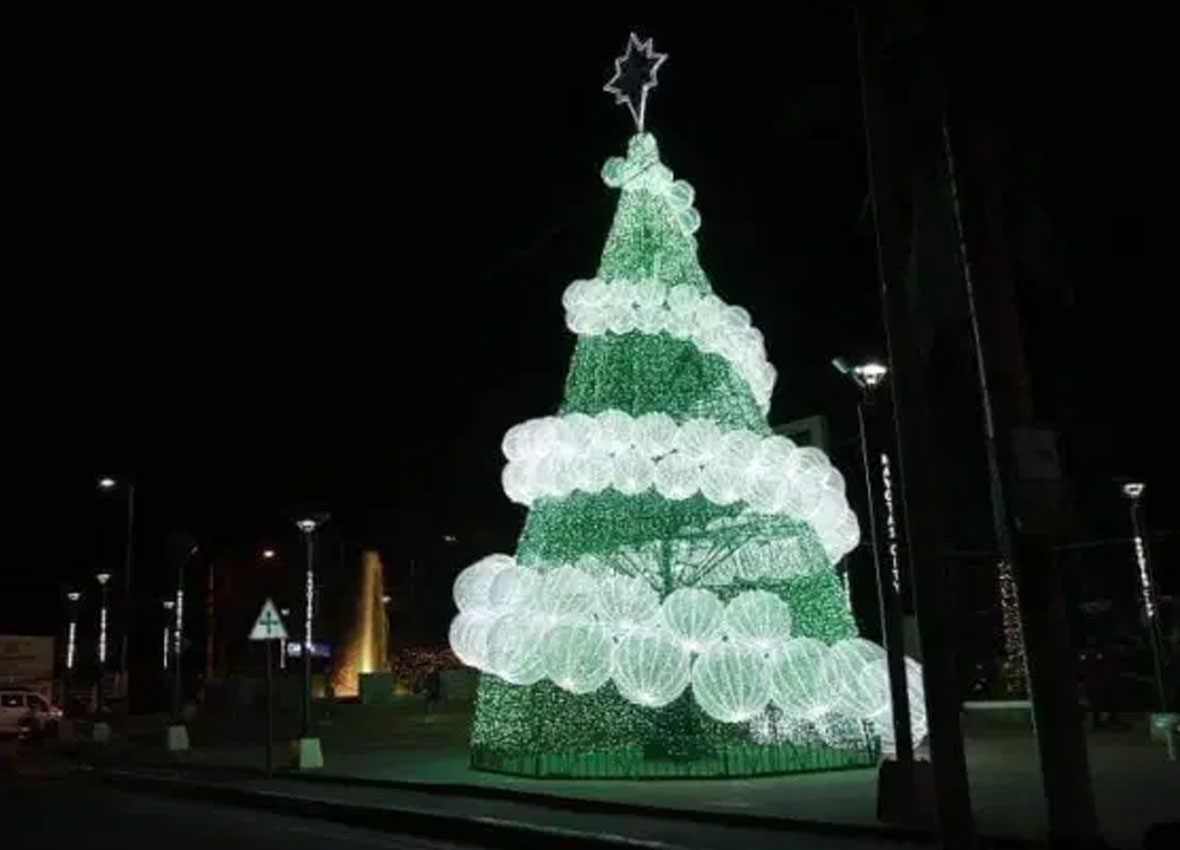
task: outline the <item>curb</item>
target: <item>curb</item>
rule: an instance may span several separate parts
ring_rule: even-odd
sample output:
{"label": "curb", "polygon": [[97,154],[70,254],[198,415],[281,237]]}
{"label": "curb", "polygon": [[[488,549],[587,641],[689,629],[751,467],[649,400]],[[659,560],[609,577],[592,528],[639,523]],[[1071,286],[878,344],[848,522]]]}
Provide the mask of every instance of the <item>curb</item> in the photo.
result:
{"label": "curb", "polygon": [[[115,786],[233,804],[431,838],[476,842],[506,842],[505,846],[551,850],[555,837],[566,847],[624,847],[678,850],[678,845],[614,835],[609,836],[490,817],[466,817],[401,808],[373,806],[241,788],[224,782],[199,781],[183,777],[184,771],[217,773],[252,779],[264,778],[265,772],[247,767],[224,768],[176,764],[142,769],[169,772],[155,775],[131,769],[99,769],[103,780]],[[770,833],[820,836],[837,839],[870,839],[898,845],[936,845],[939,836],[933,831],[910,828],[782,818],[734,812],[714,812],[566,796],[535,791],[457,783],[436,783],[352,777],[290,770],[276,772],[275,778],[314,785],[383,789],[441,796],[498,800],[581,814],[627,815],[651,820],[696,823],[706,826],[752,829]],[[1000,850],[1029,850],[1044,844],[1031,838],[980,836],[980,846]]]}
{"label": "curb", "polygon": [[[281,778],[313,784],[375,788],[459,797],[470,797],[523,803],[545,808],[588,814],[610,814],[635,816],[658,820],[673,820],[707,825],[756,829],[772,832],[819,835],[836,838],[882,840],[901,844],[932,844],[939,840],[935,832],[911,828],[770,817],[763,815],[693,809],[553,794],[539,791],[459,783],[435,783],[348,777],[334,774],[316,774],[293,771],[278,774]],[[1019,850],[1036,846],[1035,842],[1013,839],[1011,844],[1002,839],[988,842],[991,847]]]}
{"label": "curb", "polygon": [[522,850],[550,850],[555,846],[577,850],[596,850],[624,848],[631,850],[684,850],[680,845],[616,835],[593,834],[563,828],[530,824],[493,817],[467,817],[402,808],[372,806],[298,796],[284,793],[249,790],[231,785],[196,782],[176,777],[107,769],[100,774],[102,782],[117,788],[268,811],[279,814],[320,820],[404,835],[484,846],[515,848]]}
{"label": "curb", "polygon": [[[755,829],[771,832],[821,836],[831,838],[880,840],[900,845],[938,843],[937,832],[910,827],[843,823],[742,813],[658,806],[641,803],[570,796],[523,789],[467,783],[436,782],[358,777],[314,771],[279,769],[273,778],[315,785],[380,789],[441,796],[504,801],[581,814],[625,815],[657,820],[696,823],[707,826]],[[194,765],[178,762],[165,765],[144,765],[142,769],[259,779],[265,778],[265,771],[253,767],[235,766]],[[1019,838],[988,838],[984,839],[987,847],[999,850],[1025,850],[1041,846],[1038,842]]]}

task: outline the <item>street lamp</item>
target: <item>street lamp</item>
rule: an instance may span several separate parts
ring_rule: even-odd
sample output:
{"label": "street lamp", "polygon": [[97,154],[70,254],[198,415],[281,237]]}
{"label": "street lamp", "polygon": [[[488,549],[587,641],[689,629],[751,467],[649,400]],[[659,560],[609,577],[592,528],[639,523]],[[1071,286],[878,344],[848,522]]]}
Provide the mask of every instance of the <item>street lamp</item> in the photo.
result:
{"label": "street lamp", "polygon": [[1161,627],[1158,620],[1154,581],[1151,568],[1148,546],[1145,541],[1141,511],[1141,501],[1145,488],[1145,483],[1133,481],[1122,484],[1121,492],[1128,501],[1133,534],[1133,543],[1138,572],[1141,596],[1148,630],[1149,643],[1152,650],[1154,673],[1161,712],[1168,712],[1168,695],[1163,676]]}
{"label": "street lamp", "polygon": [[[127,506],[124,557],[123,618],[120,642],[119,675],[120,687],[129,707],[128,658],[128,649],[130,626],[133,557],[134,552],[135,494],[134,482],[128,481],[126,486],[127,492]],[[114,477],[105,476],[98,479],[97,483],[100,490],[113,492],[120,484]]]}
{"label": "street lamp", "polygon": [[296,526],[305,536],[307,558],[305,580],[305,622],[302,654],[304,679],[303,686],[302,732],[299,744],[299,767],[321,767],[323,763],[319,739],[312,735],[311,696],[311,675],[312,629],[314,610],[314,533],[321,521],[311,518],[303,518],[296,521]]}
{"label": "street lamp", "polygon": [[267,548],[262,551],[261,555],[264,560],[271,560],[276,557],[276,553],[274,549]]}
{"label": "street lamp", "polygon": [[[865,410],[872,407],[876,389],[881,386],[888,373],[888,368],[877,360],[868,360],[852,366],[842,356],[831,361],[838,372],[849,377],[860,390],[857,412],[864,475],[870,542],[876,578],[883,641],[887,658],[896,762],[904,772],[912,773],[913,754],[907,674],[902,644],[902,619],[901,615],[899,569],[886,569],[880,556]],[[882,453],[884,482],[887,496],[888,531],[891,542],[891,555],[896,556],[896,527],[892,515],[892,486],[886,454]]]}
{"label": "street lamp", "polygon": [[96,702],[96,710],[102,712],[105,700],[105,667],[107,651],[108,595],[108,584],[111,577],[111,573],[103,571],[96,574],[96,578],[101,588],[101,596],[99,622],[99,633],[97,649],[98,661],[98,676]]}

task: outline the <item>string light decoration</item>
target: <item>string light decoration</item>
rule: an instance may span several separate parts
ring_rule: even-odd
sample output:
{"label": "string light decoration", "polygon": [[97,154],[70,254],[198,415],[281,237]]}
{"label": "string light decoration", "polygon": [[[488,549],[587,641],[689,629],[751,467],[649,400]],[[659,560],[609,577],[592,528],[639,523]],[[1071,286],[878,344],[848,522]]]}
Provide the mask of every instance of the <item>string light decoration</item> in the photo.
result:
{"label": "string light decoration", "polygon": [[1001,559],[997,568],[997,575],[1004,646],[1004,653],[1000,666],[1000,675],[1002,687],[1007,695],[1017,697],[1027,694],[1026,664],[1023,634],[1020,620],[1018,591],[1011,564],[1005,559]]}
{"label": "string light decoration", "polygon": [[[624,157],[610,158],[601,172],[604,182],[621,193],[596,276],[570,284],[562,298],[575,346],[559,411],[509,428],[502,442],[504,492],[529,509],[515,554],[491,554],[464,570],[455,580],[451,646],[460,661],[481,670],[470,758],[475,768],[537,776],[608,777],[697,777],[791,772],[876,764],[880,745],[872,723],[880,705],[846,697],[868,660],[833,565],[859,543],[859,523],[846,502],[843,478],[823,453],[773,433],[766,420],[776,374],[747,312],[717,297],[697,259],[695,191],[661,163],[656,139],[639,125]],[[633,37],[643,56],[622,58],[610,88],[640,121],[662,55]]]}

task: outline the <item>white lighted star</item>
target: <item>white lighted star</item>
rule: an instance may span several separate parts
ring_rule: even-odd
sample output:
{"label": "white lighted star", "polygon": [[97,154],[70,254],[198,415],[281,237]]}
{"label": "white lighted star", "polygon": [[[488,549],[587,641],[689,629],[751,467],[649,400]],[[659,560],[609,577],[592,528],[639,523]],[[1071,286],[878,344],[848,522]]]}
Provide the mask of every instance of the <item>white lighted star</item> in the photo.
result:
{"label": "white lighted star", "polygon": [[668,55],[654,52],[651,39],[642,42],[635,34],[631,32],[624,55],[615,59],[615,74],[604,87],[605,91],[614,95],[617,104],[626,104],[640,132],[644,129],[645,110],[648,91],[658,85],[657,72]]}

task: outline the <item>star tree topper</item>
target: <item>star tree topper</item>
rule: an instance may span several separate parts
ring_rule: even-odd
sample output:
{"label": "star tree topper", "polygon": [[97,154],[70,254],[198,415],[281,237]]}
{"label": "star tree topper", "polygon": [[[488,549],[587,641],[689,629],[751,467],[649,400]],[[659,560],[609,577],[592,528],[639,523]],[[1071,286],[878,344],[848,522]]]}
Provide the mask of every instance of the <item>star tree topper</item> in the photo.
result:
{"label": "star tree topper", "polygon": [[637,130],[643,132],[646,103],[648,91],[658,85],[657,72],[668,55],[654,52],[651,39],[642,42],[635,34],[631,32],[624,55],[615,59],[615,74],[604,87],[605,91],[615,95],[615,102],[627,106],[635,122]]}

